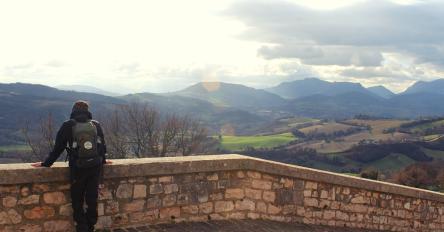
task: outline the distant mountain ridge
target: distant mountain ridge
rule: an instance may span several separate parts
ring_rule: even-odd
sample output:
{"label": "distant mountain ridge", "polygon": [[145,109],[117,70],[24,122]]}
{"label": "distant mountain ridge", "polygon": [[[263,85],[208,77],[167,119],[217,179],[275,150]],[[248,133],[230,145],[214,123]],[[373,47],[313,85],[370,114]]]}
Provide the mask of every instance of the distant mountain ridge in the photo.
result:
{"label": "distant mountain ridge", "polygon": [[284,82],[274,87],[269,88],[265,89],[265,90],[278,95],[284,98],[289,99],[296,99],[300,98],[314,95],[318,95],[333,96],[351,92],[356,92],[370,94],[374,94],[365,88],[359,83],[343,82],[330,82],[322,80],[315,78],[305,78],[307,79],[293,81],[289,82]]}
{"label": "distant mountain ridge", "polygon": [[379,96],[387,99],[392,97],[396,95],[396,94],[391,91],[385,87],[383,86],[372,86],[374,87],[369,87],[366,89],[373,93]]}
{"label": "distant mountain ridge", "polygon": [[260,89],[256,89],[242,85],[220,82],[201,82],[179,91],[166,94],[172,96],[172,95],[189,97],[208,101],[216,105],[221,106],[233,107],[243,109],[252,109],[257,110],[265,108],[270,108],[280,106],[285,104],[286,100],[275,94]]}
{"label": "distant mountain ridge", "polygon": [[401,94],[425,93],[444,94],[444,79],[436,79],[438,80],[430,81],[431,82],[419,81],[417,82],[411,86],[405,91]]}
{"label": "distant mountain ridge", "polygon": [[54,87],[61,90],[69,90],[73,91],[90,93],[94,93],[107,96],[118,96],[122,94],[119,94],[111,92],[98,88],[92,86],[84,85],[59,85]]}

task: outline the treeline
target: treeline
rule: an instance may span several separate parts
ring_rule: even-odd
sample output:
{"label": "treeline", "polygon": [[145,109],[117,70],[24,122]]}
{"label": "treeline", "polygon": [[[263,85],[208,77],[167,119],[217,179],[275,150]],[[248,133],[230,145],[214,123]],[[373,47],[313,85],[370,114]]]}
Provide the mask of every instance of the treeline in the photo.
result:
{"label": "treeline", "polygon": [[369,163],[374,161],[379,160],[393,153],[399,153],[403,154],[416,161],[430,161],[434,159],[428,156],[422,151],[421,146],[415,143],[387,143],[383,144],[364,144],[356,145],[349,150],[347,157],[352,160],[363,163]]}
{"label": "treeline", "polygon": [[[422,119],[415,121],[402,124],[398,129],[393,128],[392,127],[390,133],[394,130],[405,133],[412,133],[411,129],[416,127],[428,124],[431,124],[435,122],[442,121],[444,120],[444,117],[439,117],[437,118],[428,118]],[[444,125],[440,125],[438,126],[434,126],[427,128],[423,129],[419,132],[415,133],[424,136],[438,134],[443,134],[444,132]]]}
{"label": "treeline", "polygon": [[437,191],[444,191],[444,160],[439,162],[427,163],[418,163],[410,165],[399,171],[395,173],[392,177],[390,181],[400,184],[409,186],[419,188],[427,189]]}
{"label": "treeline", "polygon": [[[146,104],[136,103],[132,103],[127,105],[116,105],[114,109],[103,113],[94,118],[99,120],[104,131],[108,154],[110,158],[145,157],[160,157],[165,156],[188,155],[205,152],[207,150],[216,145],[217,141],[208,136],[206,128],[198,121],[187,116],[182,116],[174,114],[164,114],[152,107]],[[43,159],[53,147],[56,130],[52,117],[49,114],[48,117],[40,121],[37,126],[37,130],[32,131],[28,124],[23,127],[22,131],[27,143],[31,148],[31,155],[26,156],[26,161]]]}

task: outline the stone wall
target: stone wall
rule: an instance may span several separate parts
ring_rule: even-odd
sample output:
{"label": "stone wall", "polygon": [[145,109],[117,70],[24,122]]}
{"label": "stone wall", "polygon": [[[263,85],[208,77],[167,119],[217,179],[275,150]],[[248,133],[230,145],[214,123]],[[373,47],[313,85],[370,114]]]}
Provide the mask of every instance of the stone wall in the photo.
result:
{"label": "stone wall", "polygon": [[[391,184],[352,177],[236,155],[223,155],[219,156],[204,156],[126,160],[120,160],[105,169],[105,190],[99,201],[99,227],[108,228],[151,223],[170,223],[184,221],[199,221],[249,218],[348,227],[395,231],[444,231],[444,195],[437,193]],[[0,231],[73,231],[67,169],[63,163],[51,168],[32,169],[26,164],[0,165]]]}

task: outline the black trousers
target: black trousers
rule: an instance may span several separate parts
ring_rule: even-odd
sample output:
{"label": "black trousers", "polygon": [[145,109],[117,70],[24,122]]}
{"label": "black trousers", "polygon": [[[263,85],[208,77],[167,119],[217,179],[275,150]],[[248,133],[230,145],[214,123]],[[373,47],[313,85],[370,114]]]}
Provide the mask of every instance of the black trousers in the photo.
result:
{"label": "black trousers", "polygon": [[[71,168],[71,196],[73,212],[74,221],[76,222],[76,232],[87,232],[94,231],[94,225],[96,224],[98,216],[97,206],[98,194],[98,188],[101,172],[102,166],[90,168],[84,168],[82,169],[74,167]],[[86,203],[87,209],[85,211],[84,207],[84,203]]]}

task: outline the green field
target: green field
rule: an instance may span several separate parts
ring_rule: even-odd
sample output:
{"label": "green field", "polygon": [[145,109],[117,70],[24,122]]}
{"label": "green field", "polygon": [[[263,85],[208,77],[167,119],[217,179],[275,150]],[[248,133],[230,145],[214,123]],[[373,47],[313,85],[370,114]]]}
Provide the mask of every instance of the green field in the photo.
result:
{"label": "green field", "polygon": [[221,142],[221,148],[227,150],[234,151],[238,151],[243,150],[249,147],[258,148],[270,148],[286,144],[297,139],[290,133],[285,133],[281,134],[261,136],[223,136]]}
{"label": "green field", "polygon": [[435,159],[440,160],[444,160],[444,151],[434,150],[432,150],[424,148],[422,150],[429,156],[434,158]]}
{"label": "green field", "polygon": [[23,151],[29,151],[31,150],[29,146],[27,145],[6,145],[4,146],[0,146],[0,152],[6,152]]}

